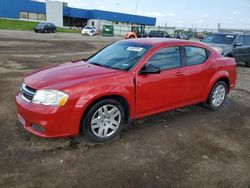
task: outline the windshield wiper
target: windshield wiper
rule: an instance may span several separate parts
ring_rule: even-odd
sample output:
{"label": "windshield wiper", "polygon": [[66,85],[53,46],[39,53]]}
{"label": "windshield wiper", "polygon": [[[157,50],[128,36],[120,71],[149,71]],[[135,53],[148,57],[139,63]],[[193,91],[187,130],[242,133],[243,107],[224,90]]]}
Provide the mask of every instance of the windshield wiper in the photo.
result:
{"label": "windshield wiper", "polygon": [[107,69],[107,66],[102,65],[98,63],[88,63],[91,64],[102,67],[106,67]]}

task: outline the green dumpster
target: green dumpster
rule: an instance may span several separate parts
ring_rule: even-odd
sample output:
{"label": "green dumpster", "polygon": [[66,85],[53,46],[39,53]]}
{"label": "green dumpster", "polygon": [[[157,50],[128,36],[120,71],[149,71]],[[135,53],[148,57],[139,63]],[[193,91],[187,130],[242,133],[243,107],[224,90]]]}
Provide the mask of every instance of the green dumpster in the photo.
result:
{"label": "green dumpster", "polygon": [[105,36],[111,37],[114,36],[114,27],[111,25],[103,25],[103,28],[102,35]]}

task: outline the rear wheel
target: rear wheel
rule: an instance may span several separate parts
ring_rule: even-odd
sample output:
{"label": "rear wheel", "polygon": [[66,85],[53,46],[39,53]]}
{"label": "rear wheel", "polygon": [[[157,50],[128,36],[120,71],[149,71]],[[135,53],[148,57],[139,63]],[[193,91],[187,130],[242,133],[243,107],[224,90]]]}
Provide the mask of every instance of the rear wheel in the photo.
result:
{"label": "rear wheel", "polygon": [[89,140],[96,142],[103,142],[108,141],[114,138],[120,133],[124,126],[125,118],[125,112],[122,105],[117,101],[112,99],[105,99],[103,100],[98,102],[91,107],[84,118],[82,124],[82,130],[83,132]]}
{"label": "rear wheel", "polygon": [[224,81],[220,81],[216,83],[213,87],[210,93],[208,100],[208,106],[210,109],[215,111],[219,109],[223,104],[226,98],[227,94],[227,85]]}
{"label": "rear wheel", "polygon": [[135,37],[136,36],[132,35],[128,38],[132,39],[135,38]]}

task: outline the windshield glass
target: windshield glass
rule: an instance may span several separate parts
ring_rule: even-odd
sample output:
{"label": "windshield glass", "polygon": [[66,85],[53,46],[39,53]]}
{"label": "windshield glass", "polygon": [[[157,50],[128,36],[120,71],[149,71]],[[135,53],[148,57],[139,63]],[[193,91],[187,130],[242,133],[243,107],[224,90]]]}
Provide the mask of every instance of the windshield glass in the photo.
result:
{"label": "windshield glass", "polygon": [[38,26],[42,26],[46,25],[46,23],[39,23]]}
{"label": "windshield glass", "polygon": [[138,43],[125,41],[121,41],[113,44],[105,48],[93,56],[88,59],[87,62],[93,64],[109,68],[127,71],[136,64],[141,57],[149,50],[151,46]]}
{"label": "windshield glass", "polygon": [[211,43],[226,44],[232,44],[234,41],[236,37],[236,35],[226,34],[211,34],[207,36],[203,39],[202,43],[203,42],[206,43]]}

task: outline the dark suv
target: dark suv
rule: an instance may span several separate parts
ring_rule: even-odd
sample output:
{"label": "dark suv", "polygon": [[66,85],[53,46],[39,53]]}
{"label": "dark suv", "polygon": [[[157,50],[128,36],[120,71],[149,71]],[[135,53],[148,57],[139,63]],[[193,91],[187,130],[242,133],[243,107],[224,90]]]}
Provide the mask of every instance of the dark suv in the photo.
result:
{"label": "dark suv", "polygon": [[148,36],[150,38],[154,38],[152,37],[159,38],[170,38],[170,35],[165,31],[156,30],[152,30],[152,32],[151,30]]}
{"label": "dark suv", "polygon": [[236,62],[245,62],[246,66],[250,68],[250,34],[242,34],[222,33],[213,33],[208,35],[201,41],[205,43],[216,50],[224,56],[227,57],[231,57],[235,58]]}

